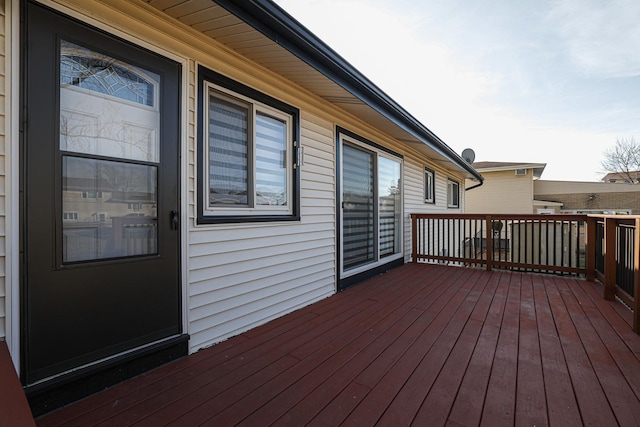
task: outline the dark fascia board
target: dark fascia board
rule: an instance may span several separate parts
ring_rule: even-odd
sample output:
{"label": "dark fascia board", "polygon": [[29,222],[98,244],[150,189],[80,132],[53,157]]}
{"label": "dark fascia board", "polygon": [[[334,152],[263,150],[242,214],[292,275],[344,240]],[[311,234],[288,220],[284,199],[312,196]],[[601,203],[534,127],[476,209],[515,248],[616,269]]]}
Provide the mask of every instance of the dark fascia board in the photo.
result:
{"label": "dark fascia board", "polygon": [[269,0],[212,0],[308,64],[357,97],[398,126],[411,134],[470,174],[476,179],[483,181],[483,176],[445,143],[326,44],[276,4]]}

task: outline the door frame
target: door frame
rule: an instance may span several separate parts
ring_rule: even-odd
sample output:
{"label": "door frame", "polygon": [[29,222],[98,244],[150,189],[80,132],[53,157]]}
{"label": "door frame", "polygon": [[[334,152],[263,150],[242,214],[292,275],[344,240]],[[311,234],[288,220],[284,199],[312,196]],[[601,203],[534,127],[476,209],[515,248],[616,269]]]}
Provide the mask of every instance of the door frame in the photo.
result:
{"label": "door frame", "polygon": [[[22,372],[21,360],[23,355],[21,325],[23,307],[26,265],[22,256],[11,256],[11,253],[20,254],[25,239],[24,200],[20,193],[24,183],[24,166],[26,159],[23,152],[25,137],[22,131],[26,76],[26,59],[21,42],[26,38],[26,26],[20,22],[25,13],[28,0],[9,0],[5,5],[7,32],[11,38],[11,50],[7,54],[7,68],[10,72],[11,89],[6,104],[10,115],[8,122],[6,163],[10,172],[7,176],[10,181],[6,204],[8,208],[7,219],[7,246],[12,248],[10,253],[6,254],[8,299],[11,310],[7,313],[7,339],[14,364],[18,372]],[[138,46],[178,63],[182,71],[180,78],[180,101],[183,106],[188,104],[188,58],[137,37],[121,29],[127,27],[127,23],[134,21],[123,13],[119,18],[118,28],[108,24],[106,19],[101,20],[102,13],[94,13],[89,17],[69,7],[40,0],[30,0],[35,3],[75,20],[86,26],[91,26],[108,35],[118,38],[131,45]],[[181,325],[184,336],[188,338],[187,281],[187,246],[188,226],[186,217],[187,211],[187,182],[182,173],[187,170],[188,138],[188,113],[186,108],[180,108],[178,123],[179,127],[177,172],[178,184],[178,207],[182,215],[179,222],[179,234],[178,261],[179,265]],[[151,343],[140,348],[129,350],[109,359],[117,359],[130,353],[135,353],[142,349],[158,347],[158,343]],[[97,361],[81,367],[78,371],[104,364],[104,361]],[[104,4],[93,5],[98,11],[111,12]],[[35,384],[34,390],[40,389],[39,384]],[[189,347],[183,336],[184,346]]]}
{"label": "door frame", "polygon": [[[405,160],[403,155],[337,125],[335,129],[336,169],[336,236],[337,240],[336,249],[336,291],[342,291],[357,283],[404,264],[406,249],[404,242],[405,223],[404,218],[405,193],[404,189],[405,175]],[[375,245],[376,258],[374,262],[354,268],[352,272],[343,272],[343,222],[342,195],[343,187],[342,182],[343,176],[342,172],[343,162],[342,139],[347,139],[350,144],[364,151],[370,151],[377,157],[385,153],[390,157],[400,161],[401,193],[401,214],[400,229],[401,251],[389,257],[385,262],[379,258],[379,236],[376,232]],[[374,168],[374,194],[378,194],[375,187],[378,183],[377,176],[377,158]],[[378,210],[378,200],[376,196],[376,213]],[[376,215],[376,221],[380,217]]]}

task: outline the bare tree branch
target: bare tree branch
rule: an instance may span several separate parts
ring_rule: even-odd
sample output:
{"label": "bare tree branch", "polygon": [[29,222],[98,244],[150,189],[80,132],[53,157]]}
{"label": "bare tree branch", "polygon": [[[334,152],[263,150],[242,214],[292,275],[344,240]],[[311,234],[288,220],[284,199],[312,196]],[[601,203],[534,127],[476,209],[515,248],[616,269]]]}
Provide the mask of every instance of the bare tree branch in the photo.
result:
{"label": "bare tree branch", "polygon": [[617,138],[615,145],[604,152],[604,157],[601,163],[602,167],[607,171],[613,173],[617,173],[627,178],[630,183],[636,183],[640,182],[637,172],[640,171],[640,142],[636,142],[635,138],[632,136],[627,138]]}

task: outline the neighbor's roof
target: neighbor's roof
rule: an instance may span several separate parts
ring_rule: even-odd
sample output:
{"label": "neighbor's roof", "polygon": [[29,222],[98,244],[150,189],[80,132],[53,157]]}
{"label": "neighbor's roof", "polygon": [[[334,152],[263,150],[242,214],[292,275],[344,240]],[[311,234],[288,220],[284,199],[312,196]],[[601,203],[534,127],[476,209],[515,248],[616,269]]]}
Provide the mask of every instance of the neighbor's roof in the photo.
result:
{"label": "neighbor's roof", "polygon": [[289,80],[320,97],[379,129],[428,156],[444,168],[461,172],[468,177],[482,180],[481,175],[457,153],[320,39],[271,0],[189,0],[164,0],[148,4],[197,31],[223,44],[230,49]]}
{"label": "neighbor's roof", "polygon": [[542,174],[546,166],[546,163],[534,163],[512,162],[501,162],[483,161],[481,162],[475,162],[471,165],[480,173],[487,172],[491,172],[506,171],[520,169],[533,169],[534,178],[539,178]]}
{"label": "neighbor's roof", "polygon": [[[629,179],[627,173],[622,173],[624,172],[621,172],[617,173],[609,173],[602,178],[602,181],[607,182],[614,179],[617,180],[625,180]],[[628,174],[632,176],[631,177],[635,179],[639,179],[640,177],[640,171],[629,171]]]}

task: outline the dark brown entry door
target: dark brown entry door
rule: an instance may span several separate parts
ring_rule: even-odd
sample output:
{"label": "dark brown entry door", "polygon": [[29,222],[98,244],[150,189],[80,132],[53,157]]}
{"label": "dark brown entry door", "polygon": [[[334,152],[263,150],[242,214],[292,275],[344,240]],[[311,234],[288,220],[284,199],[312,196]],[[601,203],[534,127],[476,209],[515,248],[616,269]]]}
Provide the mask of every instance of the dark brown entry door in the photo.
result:
{"label": "dark brown entry door", "polygon": [[176,63],[34,4],[26,5],[25,93],[24,101],[23,200],[24,238],[22,242],[24,275],[23,284],[23,380],[29,384],[171,338],[182,333],[178,217],[180,66]]}

